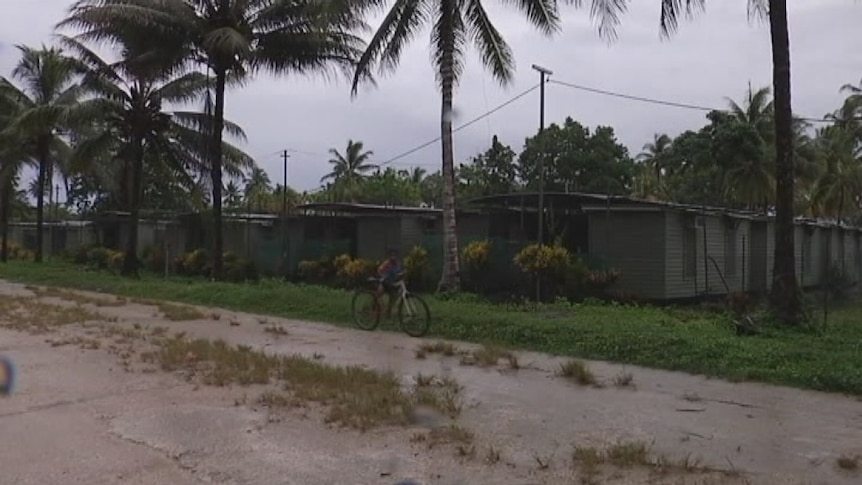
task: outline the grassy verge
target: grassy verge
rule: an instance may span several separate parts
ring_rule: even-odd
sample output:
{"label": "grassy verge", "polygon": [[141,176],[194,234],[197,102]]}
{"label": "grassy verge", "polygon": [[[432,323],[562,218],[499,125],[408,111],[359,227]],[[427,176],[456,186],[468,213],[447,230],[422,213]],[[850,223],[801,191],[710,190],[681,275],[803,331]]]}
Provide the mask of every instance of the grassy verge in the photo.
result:
{"label": "grassy verge", "polygon": [[[862,308],[854,306],[837,309],[831,314],[829,327],[820,334],[786,331],[772,331],[760,336],[737,337],[722,319],[714,315],[641,307],[610,305],[553,305],[531,310],[503,307],[465,299],[444,301],[427,297],[434,318],[430,336],[491,344],[498,346],[592,359],[599,359],[740,380],[753,380],[813,389],[862,395],[862,344]],[[104,292],[135,298],[167,300],[262,314],[318,321],[351,326],[350,293],[338,290],[268,281],[252,284],[217,283],[179,278],[166,280],[151,275],[133,281],[104,273],[89,272],[67,264],[11,262],[0,266],[0,278],[21,282]]]}

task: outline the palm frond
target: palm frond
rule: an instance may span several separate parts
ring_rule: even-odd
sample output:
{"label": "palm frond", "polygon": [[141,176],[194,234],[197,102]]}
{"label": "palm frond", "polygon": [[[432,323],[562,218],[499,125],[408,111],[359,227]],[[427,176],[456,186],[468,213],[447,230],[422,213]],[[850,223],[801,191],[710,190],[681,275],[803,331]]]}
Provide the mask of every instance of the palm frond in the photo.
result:
{"label": "palm frond", "polygon": [[372,72],[377,68],[381,74],[394,69],[400,60],[400,55],[406,45],[411,41],[428,19],[428,14],[430,7],[428,0],[396,0],[384,18],[357,62],[353,78],[351,92],[354,97],[357,93],[358,87],[362,82],[372,80]]}
{"label": "palm frond", "polygon": [[[193,129],[202,133],[206,133],[211,122],[211,115],[199,112],[179,111],[175,111],[171,113],[174,122],[183,127],[189,129]],[[228,120],[224,120],[224,129],[227,134],[243,142],[247,142],[247,136],[242,128],[238,125]]]}
{"label": "palm frond", "polygon": [[[507,85],[512,79],[514,67],[514,58],[511,49],[491,21],[482,5],[481,0],[466,0],[465,9],[469,33],[478,49],[484,65],[490,70],[494,78],[502,85]],[[547,29],[556,28],[551,26],[559,20],[554,11],[554,20],[539,16],[538,22],[552,22],[542,24]],[[528,8],[534,4],[545,4],[545,0],[532,1],[524,0],[518,4],[529,4],[522,8]],[[548,14],[543,10],[539,10],[542,14]]]}
{"label": "palm frond", "polygon": [[[610,41],[616,39],[617,35],[616,29],[620,24],[620,16],[627,11],[627,0],[590,0],[590,16],[597,24],[598,33],[600,37]],[[564,0],[577,8],[582,8],[587,0]]]}
{"label": "palm frond", "polygon": [[437,7],[433,13],[434,21],[431,31],[431,56],[435,69],[435,75],[438,85],[450,79],[453,87],[457,86],[459,80],[463,72],[464,50],[466,43],[466,29],[457,0],[436,0]]}

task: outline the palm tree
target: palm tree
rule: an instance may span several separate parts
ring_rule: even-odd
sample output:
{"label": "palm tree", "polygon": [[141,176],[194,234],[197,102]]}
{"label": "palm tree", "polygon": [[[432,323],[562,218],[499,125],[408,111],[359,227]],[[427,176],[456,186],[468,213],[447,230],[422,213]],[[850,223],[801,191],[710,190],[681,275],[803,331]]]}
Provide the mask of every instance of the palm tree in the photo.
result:
{"label": "palm tree", "polygon": [[128,195],[124,203],[130,214],[130,229],[126,245],[122,274],[136,276],[138,267],[137,250],[138,229],[143,193],[145,164],[167,163],[173,171],[187,177],[192,168],[206,161],[206,139],[198,128],[207,123],[201,113],[163,111],[163,104],[180,104],[198,99],[208,87],[208,80],[203,74],[195,72],[174,75],[176,66],[163,60],[172,60],[138,31],[129,31],[123,41],[121,61],[108,63],[79,41],[68,37],[60,37],[68,49],[76,54],[83,72],[82,89],[94,96],[81,102],[78,115],[86,116],[104,129],[97,135],[82,141],[76,148],[76,161],[85,164],[95,159],[94,154],[106,154],[120,163],[121,186]]}
{"label": "palm tree", "polygon": [[251,209],[257,211],[262,211],[268,208],[269,202],[273,191],[271,182],[266,172],[260,168],[254,168],[246,181],[244,192],[244,196],[247,206]]}
{"label": "palm tree", "polygon": [[409,175],[412,184],[416,185],[416,186],[420,188],[427,174],[427,170],[419,166],[413,168]]}
{"label": "palm tree", "polygon": [[63,163],[63,157],[72,152],[62,134],[70,129],[69,121],[77,105],[81,90],[75,82],[77,78],[76,61],[63,53],[60,49],[43,47],[38,49],[18,45],[21,59],[12,71],[12,77],[21,82],[23,88],[18,87],[6,78],[0,78],[0,95],[21,108],[18,114],[5,129],[8,135],[18,139],[19,143],[27,145],[38,164],[37,187],[37,233],[35,261],[40,263],[43,258],[44,187],[52,185],[47,178],[52,166]]}
{"label": "palm tree", "polygon": [[4,134],[0,143],[0,262],[8,262],[8,225],[12,210],[13,200],[16,194],[20,172],[23,165],[31,159],[21,152],[20,146],[13,137],[6,135],[4,132],[10,123],[16,116],[21,107],[15,104],[14,100],[7,97],[0,97],[0,134]]}
{"label": "palm tree", "polygon": [[664,167],[662,166],[663,158],[670,147],[672,143],[672,139],[666,134],[662,134],[656,133],[652,142],[644,145],[641,153],[636,156],[637,160],[642,162],[651,168],[654,172],[656,182],[660,187]]}
{"label": "palm tree", "polygon": [[[359,82],[377,66],[382,70],[391,70],[398,66],[403,49],[418,31],[430,24],[432,57],[438,85],[441,91],[441,137],[442,159],[444,244],[443,270],[438,290],[456,290],[460,288],[458,245],[455,211],[455,189],[456,183],[452,134],[452,109],[454,92],[464,67],[465,48],[470,40],[479,52],[483,63],[501,85],[507,85],[512,79],[515,64],[512,51],[489,17],[481,0],[398,0],[391,7],[373,36],[359,62],[354,77],[352,93],[356,95]],[[518,0],[514,4],[535,28],[548,36],[558,30],[560,23],[556,0]]]}
{"label": "palm tree", "polygon": [[836,125],[819,130],[817,138],[818,151],[824,163],[823,173],[815,183],[811,201],[817,209],[818,215],[832,217],[841,220],[848,215],[848,210],[857,208],[862,192],[862,148],[853,132],[846,127]]}
{"label": "palm tree", "polygon": [[225,186],[224,203],[225,208],[230,211],[236,211],[242,207],[242,193],[238,185],[233,181],[231,181]]}
{"label": "palm tree", "polygon": [[773,123],[774,115],[774,104],[771,98],[771,89],[767,86],[762,87],[754,91],[750,83],[749,84],[745,101],[742,106],[732,99],[726,97],[729,107],[730,114],[736,119],[753,127],[763,140],[767,142],[772,141],[774,133],[774,127]]}
{"label": "palm tree", "polygon": [[[770,303],[779,318],[789,324],[796,324],[802,314],[801,297],[796,276],[794,248],[794,180],[795,172],[794,155],[793,116],[791,103],[790,55],[787,8],[787,0],[747,0],[749,18],[769,19],[773,66],[775,170],[776,187],[775,208],[776,216],[773,279]],[[660,31],[662,36],[668,37],[677,29],[679,16],[692,13],[694,9],[702,9],[706,0],[660,0]],[[619,21],[619,15],[627,9],[627,2],[619,0],[591,0],[591,14],[599,22],[599,33],[612,36]],[[584,4],[584,0],[567,0],[578,7]]]}
{"label": "palm tree", "polygon": [[186,59],[205,68],[215,76],[211,131],[211,178],[214,221],[213,262],[212,272],[215,279],[222,278],[223,260],[222,207],[222,168],[225,92],[230,81],[239,81],[259,70],[265,70],[277,74],[330,74],[335,67],[350,72],[364,45],[363,40],[351,32],[363,26],[351,2],[299,2],[286,0],[92,0],[77,0],[70,10],[69,17],[60,24],[83,30],[85,39],[115,41],[131,28],[143,28],[166,45],[183,46]]}
{"label": "palm tree", "polygon": [[321,178],[321,184],[331,180],[336,188],[349,198],[351,202],[355,202],[356,191],[361,182],[369,172],[380,167],[370,162],[370,158],[374,155],[372,150],[364,150],[364,142],[349,140],[344,154],[333,148],[328,151],[332,157],[329,161],[332,170]]}

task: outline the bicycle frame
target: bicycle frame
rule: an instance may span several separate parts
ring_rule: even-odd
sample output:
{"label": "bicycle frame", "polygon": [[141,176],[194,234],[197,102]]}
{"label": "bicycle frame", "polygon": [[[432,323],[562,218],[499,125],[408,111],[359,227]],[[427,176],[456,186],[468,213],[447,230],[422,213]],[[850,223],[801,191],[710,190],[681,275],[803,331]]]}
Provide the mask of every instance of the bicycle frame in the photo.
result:
{"label": "bicycle frame", "polygon": [[403,277],[393,284],[396,288],[398,293],[397,300],[392,303],[392,307],[396,307],[399,303],[403,302],[408,314],[412,315],[416,314],[415,307],[414,309],[412,302],[406,296],[410,295]]}

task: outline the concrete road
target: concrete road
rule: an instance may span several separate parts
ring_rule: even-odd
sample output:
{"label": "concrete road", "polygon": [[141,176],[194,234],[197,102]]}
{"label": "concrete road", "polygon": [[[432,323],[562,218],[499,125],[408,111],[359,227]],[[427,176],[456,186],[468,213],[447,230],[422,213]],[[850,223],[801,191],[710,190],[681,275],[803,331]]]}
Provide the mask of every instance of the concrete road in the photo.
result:
{"label": "concrete road", "polygon": [[[581,483],[582,472],[572,466],[572,446],[606,446],[625,439],[651,442],[653,453],[676,463],[687,457],[709,467],[744,472],[741,477],[730,474],[672,473],[661,475],[636,468],[604,472],[594,483],[679,483],[846,484],[862,482],[862,474],[837,467],[839,456],[862,455],[862,403],[855,398],[756,384],[736,384],[677,373],[627,367],[636,387],[627,389],[579,387],[554,375],[561,360],[538,354],[519,353],[520,371],[460,365],[457,357],[429,356],[421,361],[414,356],[420,340],[383,332],[370,333],[306,322],[261,317],[218,310],[219,319],[167,322],[150,305],[88,307],[116,325],[163,326],[198,337],[218,338],[274,353],[315,355],[332,364],[359,364],[411,376],[419,372],[453,377],[464,386],[465,407],[457,422],[476,433],[476,459],[463,459],[446,447],[431,449],[410,439],[420,428],[379,429],[365,433],[328,428],[314,412],[272,412],[253,404],[261,389],[253,387],[213,388],[186,381],[178,376],[140,367],[129,373],[107,343],[94,350],[50,343],[93,332],[75,324],[41,336],[10,330],[8,316],[0,318],[0,354],[15,359],[20,383],[14,395],[0,400],[0,483],[17,485],[116,484],[392,484],[410,477],[423,485]],[[623,370],[620,366],[590,361],[591,371],[608,383]],[[29,293],[19,285],[0,282],[0,298]],[[288,332],[281,336],[263,330],[274,323]],[[501,457],[491,465],[484,457],[493,448]],[[64,304],[60,299],[42,297],[43,303]]]}

